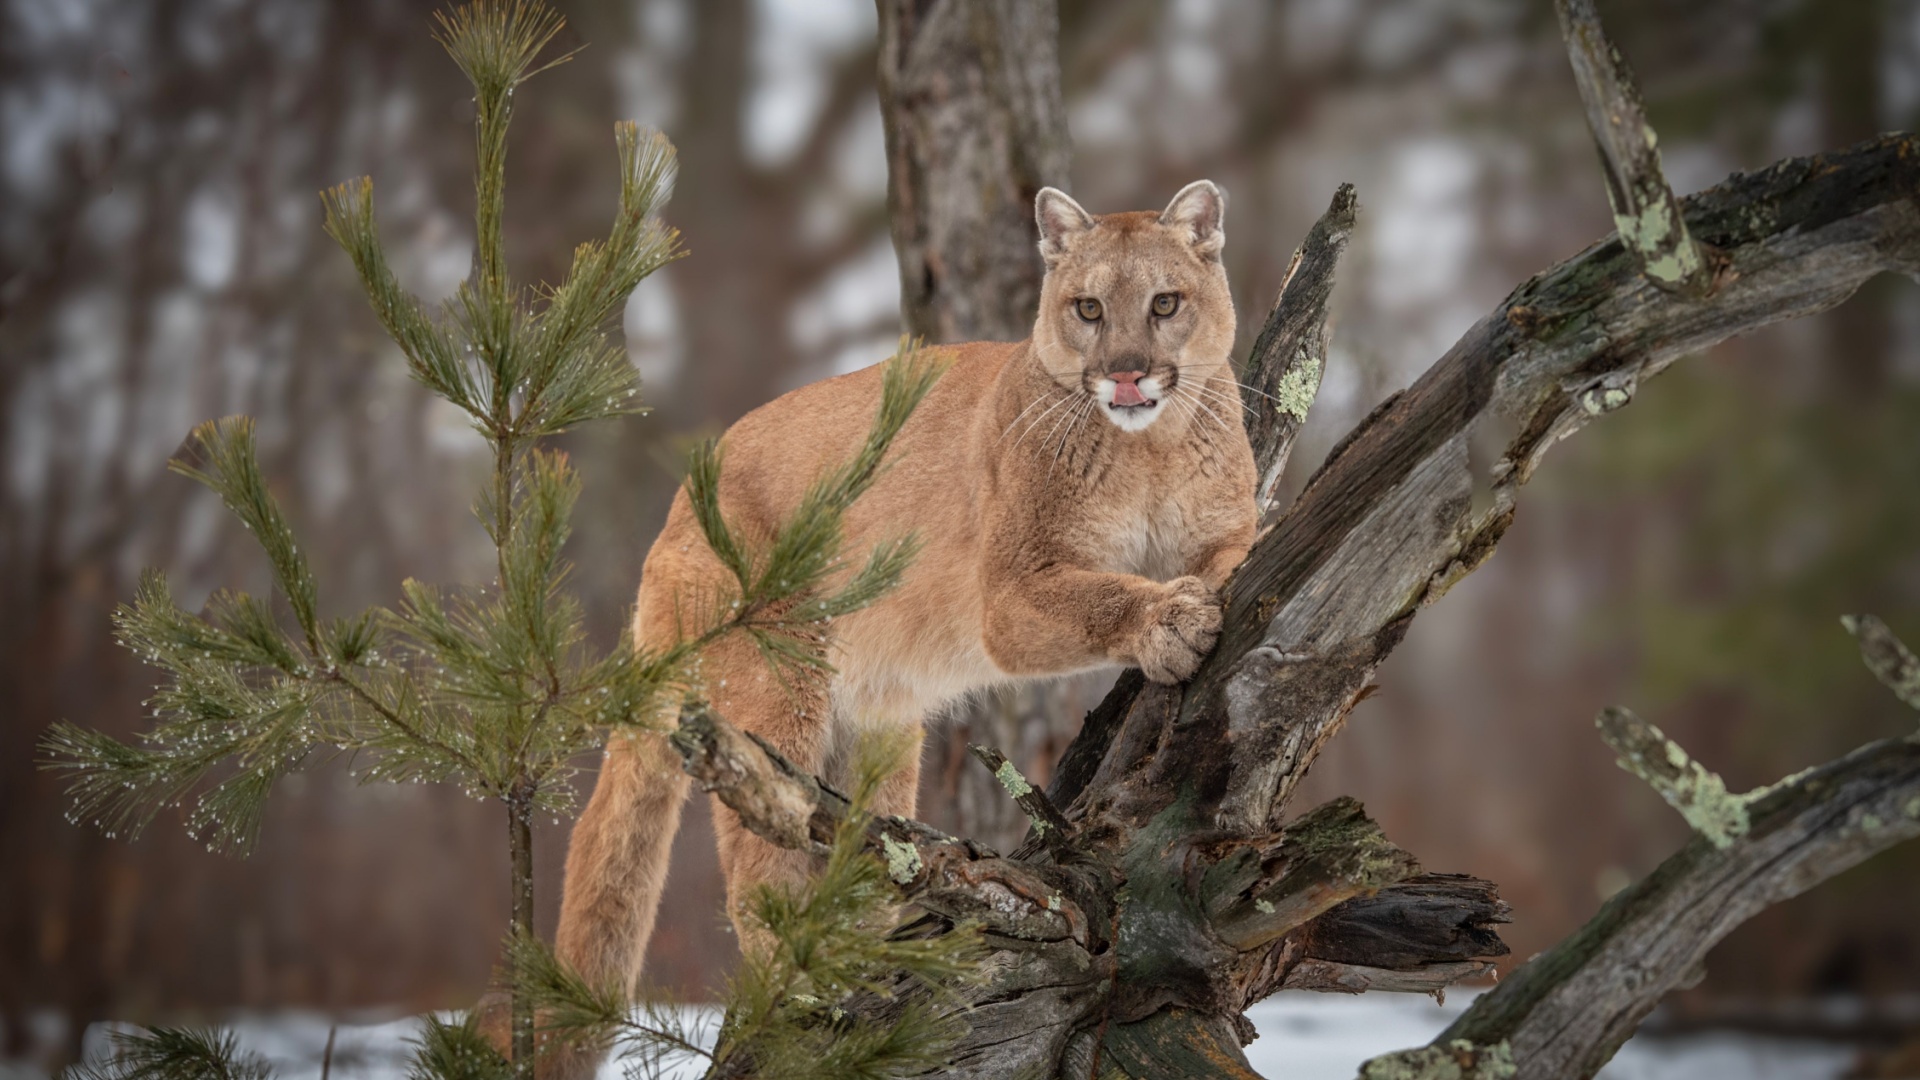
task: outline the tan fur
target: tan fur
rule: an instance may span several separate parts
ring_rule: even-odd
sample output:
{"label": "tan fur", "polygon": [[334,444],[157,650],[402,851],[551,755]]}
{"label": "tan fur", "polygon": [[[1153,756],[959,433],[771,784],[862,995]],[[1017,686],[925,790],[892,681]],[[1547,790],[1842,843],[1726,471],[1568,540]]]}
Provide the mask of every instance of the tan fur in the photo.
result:
{"label": "tan fur", "polygon": [[[1254,469],[1228,359],[1236,325],[1219,253],[1224,196],[1204,180],[1185,189],[1165,211],[1090,217],[1062,193],[1043,190],[1037,208],[1047,269],[1033,338],[1017,344],[979,343],[951,347],[949,367],[901,432],[885,473],[847,516],[850,554],[911,530],[924,544],[899,588],[876,605],[831,624],[831,684],[797,700],[744,639],[723,643],[703,660],[702,679],[719,715],[769,741],[805,770],[830,770],[852,736],[875,725],[918,725],[963,694],[1015,680],[1128,664],[1165,683],[1190,675],[1221,626],[1216,590],[1248,550],[1255,530]],[[558,943],[561,956],[590,976],[637,981],[688,782],[662,738],[615,738],[569,850]],[[800,388],[746,415],[728,433],[719,493],[724,514],[748,538],[765,539],[812,480],[853,453],[874,421],[883,370],[876,366]],[[634,627],[642,646],[663,646],[679,635],[698,598],[723,593],[730,579],[705,544],[682,491],[645,563]],[[740,904],[756,884],[804,876],[808,860],[760,841],[716,801],[715,819],[731,914],[740,925]],[[1122,430],[1147,414],[1109,409],[1114,387],[1101,379],[1115,372],[1140,372],[1164,393],[1144,430]],[[881,793],[881,812],[914,812],[918,755]],[[1088,323],[1076,311],[1080,299],[1099,300],[1103,318]],[[1153,316],[1154,296],[1179,296],[1171,317]]]}

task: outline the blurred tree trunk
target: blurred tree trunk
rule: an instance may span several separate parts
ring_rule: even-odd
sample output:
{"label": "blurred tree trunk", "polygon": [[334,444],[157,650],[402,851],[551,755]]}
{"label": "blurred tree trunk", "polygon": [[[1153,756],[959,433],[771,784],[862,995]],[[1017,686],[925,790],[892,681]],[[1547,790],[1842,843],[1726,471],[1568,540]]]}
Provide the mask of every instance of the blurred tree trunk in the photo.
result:
{"label": "blurred tree trunk", "polygon": [[878,0],[880,32],[879,83],[888,158],[890,223],[901,270],[903,318],[910,333],[938,342],[1023,339],[1031,328],[1042,266],[1034,250],[1033,201],[1042,186],[1067,189],[1070,147],[1060,87],[1057,11],[1053,0],[960,3],[953,0]]}
{"label": "blurred tree trunk", "polygon": [[[1060,86],[1057,9],[1053,0],[964,3],[954,0],[879,0],[878,84],[885,131],[890,225],[900,268],[903,323],[910,334],[935,342],[1017,341],[1030,335],[1043,267],[1034,246],[1033,199],[1044,185],[1068,189],[1070,146]],[[1027,822],[986,771],[969,761],[968,742],[998,747],[1028,775],[1043,780],[1086,709],[1099,700],[1112,677],[1098,674],[999,691],[967,705],[935,742],[922,789],[935,796],[936,818],[959,833],[1003,849],[1018,842]]]}

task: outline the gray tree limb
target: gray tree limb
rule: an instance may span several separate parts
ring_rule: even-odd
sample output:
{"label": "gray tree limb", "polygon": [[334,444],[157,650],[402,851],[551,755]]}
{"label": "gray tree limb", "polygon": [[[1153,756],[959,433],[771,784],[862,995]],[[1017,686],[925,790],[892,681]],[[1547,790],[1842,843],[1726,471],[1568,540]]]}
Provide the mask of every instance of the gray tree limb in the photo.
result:
{"label": "gray tree limb", "polygon": [[1257,454],[1260,505],[1263,516],[1276,508],[1277,488],[1297,436],[1324,376],[1328,337],[1328,308],[1336,267],[1354,227],[1359,203],[1352,184],[1341,184],[1327,212],[1317,221],[1292,257],[1279,294],[1246,364],[1243,392],[1248,409],[1246,425]]}
{"label": "gray tree limb", "polygon": [[1506,1045],[1518,1079],[1569,1080],[1594,1076],[1666,993],[1696,981],[1707,952],[1733,929],[1762,910],[1798,894],[1898,842],[1920,836],[1920,740],[1907,738],[1881,741],[1761,792],[1750,804],[1751,829],[1722,848],[1702,835],[1646,878],[1613,898],[1587,926],[1504,979],[1436,1040],[1435,1047],[1461,1040],[1480,1047]]}
{"label": "gray tree limb", "polygon": [[1658,286],[1696,296],[1705,295],[1712,286],[1713,267],[1691,234],[1661,167],[1656,136],[1648,122],[1632,72],[1605,33],[1592,0],[1557,0],[1556,7],[1576,82],[1601,159],[1608,194],[1619,236],[1638,258],[1644,274]]}
{"label": "gray tree limb", "polygon": [[1920,661],[1875,615],[1843,616],[1843,626],[1858,639],[1864,661],[1869,670],[1901,700],[1912,708],[1920,709]]}
{"label": "gray tree limb", "polygon": [[[1741,922],[1903,840],[1920,836],[1920,735],[1882,741],[1753,793],[1735,795],[1656,728],[1622,709],[1607,709],[1597,720],[1604,738],[1622,754],[1620,765],[1644,779],[1692,824],[1699,837],[1645,879],[1610,900],[1580,931],[1536,958],[1484,997],[1427,1048],[1376,1059],[1362,1075],[1388,1075],[1391,1062],[1410,1080],[1443,1075],[1430,1069],[1436,1049],[1488,1051],[1521,1078],[1590,1078],[1607,1062],[1666,993],[1697,981],[1707,952]],[[1869,668],[1894,687],[1915,668],[1912,654],[1877,618],[1848,617]]]}

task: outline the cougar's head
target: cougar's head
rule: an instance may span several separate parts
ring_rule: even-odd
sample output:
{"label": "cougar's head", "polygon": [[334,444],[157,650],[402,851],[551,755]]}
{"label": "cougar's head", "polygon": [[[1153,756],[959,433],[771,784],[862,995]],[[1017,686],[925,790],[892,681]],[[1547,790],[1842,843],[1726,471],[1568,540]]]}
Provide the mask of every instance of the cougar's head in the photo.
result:
{"label": "cougar's head", "polygon": [[1033,339],[1036,356],[1057,384],[1094,397],[1099,413],[1124,431],[1139,432],[1159,423],[1184,424],[1239,404],[1212,400],[1207,379],[1225,373],[1237,324],[1221,259],[1225,193],[1213,183],[1202,179],[1183,188],[1163,210],[1091,216],[1069,196],[1049,186],[1035,198],[1040,250],[1047,267]]}

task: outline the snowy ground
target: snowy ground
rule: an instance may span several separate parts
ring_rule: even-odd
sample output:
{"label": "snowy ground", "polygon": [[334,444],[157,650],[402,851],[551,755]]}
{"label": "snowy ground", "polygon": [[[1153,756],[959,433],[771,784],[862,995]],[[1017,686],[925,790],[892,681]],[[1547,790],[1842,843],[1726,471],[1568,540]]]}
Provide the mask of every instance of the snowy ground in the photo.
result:
{"label": "snowy ground", "polygon": [[[1423,997],[1381,994],[1355,998],[1303,993],[1280,993],[1249,1013],[1261,1036],[1245,1050],[1256,1069],[1275,1080],[1354,1080],[1360,1062],[1379,1053],[1426,1043],[1469,1003],[1471,995],[1452,994],[1444,1008]],[[1827,1043],[1740,1035],[1696,1035],[1678,1038],[1640,1038],[1629,1043],[1601,1075],[1603,1080],[1836,1080],[1855,1058],[1852,1049]],[[236,1017],[233,1026],[244,1045],[265,1055],[275,1066],[279,1080],[318,1080],[323,1049],[333,1020],[310,1012]],[[340,1024],[336,1034],[331,1076],[338,1080],[401,1080],[418,1021],[403,1019],[384,1023]],[[97,1024],[87,1033],[89,1052],[105,1047],[106,1026]],[[609,1063],[599,1080],[622,1080],[620,1067]]]}

